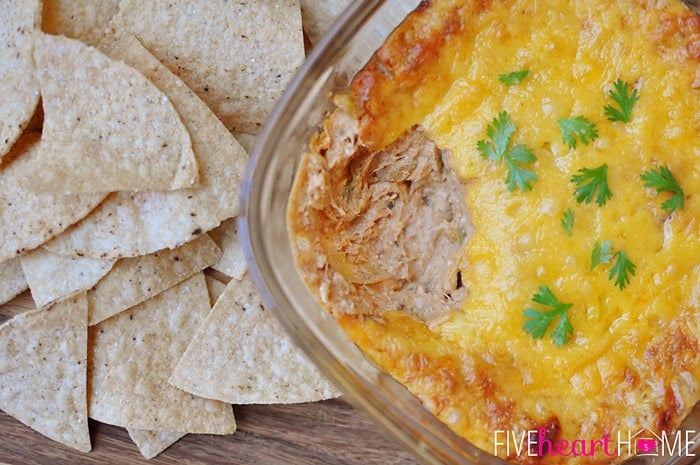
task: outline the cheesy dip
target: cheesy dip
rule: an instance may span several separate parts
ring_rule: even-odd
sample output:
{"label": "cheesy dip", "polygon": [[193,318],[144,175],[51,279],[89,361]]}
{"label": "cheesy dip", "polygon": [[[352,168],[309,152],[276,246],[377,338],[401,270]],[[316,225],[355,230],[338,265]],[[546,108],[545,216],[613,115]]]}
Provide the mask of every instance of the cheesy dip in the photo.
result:
{"label": "cheesy dip", "polygon": [[419,398],[423,404],[454,431],[487,452],[521,463],[612,463],[644,451],[662,455],[690,453],[690,437],[673,435],[700,396],[700,348],[698,323],[700,295],[700,17],[676,0],[426,0],[401,24],[354,79],[303,157],[288,210],[289,230],[298,268],[316,299],[333,314],[355,344]]}

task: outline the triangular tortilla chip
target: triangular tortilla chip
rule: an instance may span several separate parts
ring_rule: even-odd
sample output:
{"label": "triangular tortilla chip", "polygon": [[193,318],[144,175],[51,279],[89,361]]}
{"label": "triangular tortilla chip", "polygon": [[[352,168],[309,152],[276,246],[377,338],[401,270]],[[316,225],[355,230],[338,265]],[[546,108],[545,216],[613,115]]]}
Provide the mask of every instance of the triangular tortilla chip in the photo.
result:
{"label": "triangular tortilla chip", "polygon": [[43,167],[31,175],[32,187],[37,192],[75,193],[179,189],[196,185],[198,178],[198,169],[189,134],[168,98],[155,86],[137,71],[121,62],[111,59],[93,47],[88,46],[77,40],[38,33],[34,53],[44,109],[44,124],[39,152]]}
{"label": "triangular tortilla chip", "polygon": [[213,269],[218,271],[231,278],[241,279],[247,270],[247,263],[243,249],[238,235],[237,222],[234,217],[225,221],[218,227],[213,230],[209,233],[212,238],[217,244],[222,252],[221,257],[218,262],[212,265]]}
{"label": "triangular tortilla chip", "polygon": [[0,263],[0,304],[6,303],[27,289],[28,284],[21,265],[19,258],[13,258]]}
{"label": "triangular tortilla chip", "polygon": [[50,34],[61,35],[79,40],[89,45],[96,46],[105,33],[108,24],[113,15],[117,12],[119,0],[43,0],[42,30]]}
{"label": "triangular tortilla chip", "polygon": [[236,404],[300,403],[337,397],[339,393],[295,345],[272,314],[264,308],[257,289],[247,274],[241,281],[232,280],[216,303],[211,313],[197,333],[173,372],[169,382],[175,386],[197,395]]}
{"label": "triangular tortilla chip", "polygon": [[0,14],[0,81],[0,144],[0,159],[9,152],[12,146],[22,133],[33,115],[39,100],[39,84],[34,74],[33,50],[35,33],[41,22],[41,2],[37,0],[11,0],[2,2],[2,14]]}
{"label": "triangular tortilla chip", "polygon": [[91,326],[132,307],[160,293],[206,268],[216,262],[220,255],[220,250],[209,236],[205,234],[176,249],[167,249],[148,255],[120,260],[104,278],[97,283],[94,288],[88,292],[88,322]]}
{"label": "triangular tortilla chip", "polygon": [[59,303],[48,309],[30,311],[16,316],[0,326],[0,409],[47,437],[83,452],[91,451],[91,446],[88,426],[86,392],[87,304],[84,294]]}
{"label": "triangular tortilla chip", "polygon": [[203,274],[200,273],[141,304],[89,328],[88,400],[90,417],[108,424],[137,429],[218,434],[229,434],[235,432],[235,422],[231,406],[221,402],[193,396],[168,384],[167,379],[195,332],[210,310],[208,294]]}
{"label": "triangular tortilla chip", "polygon": [[31,290],[32,296],[37,306],[41,307],[53,302],[91,289],[104,275],[108,273],[117,260],[111,259],[103,259],[66,257],[51,253],[41,247],[19,256],[24,274]]}
{"label": "triangular tortilla chip", "polygon": [[274,1],[238,0],[234,4],[218,1],[193,2],[189,0],[121,0],[118,12],[110,24],[116,34],[129,33],[137,37],[151,53],[184,81],[214,112],[229,129],[237,132],[258,133],[267,115],[304,59],[304,47],[299,0]]}
{"label": "triangular tortilla chip", "polygon": [[26,133],[17,141],[12,150],[5,158],[0,169],[0,263],[26,251],[37,247],[86,215],[104,199],[104,194],[81,194],[77,195],[37,194],[27,188],[29,174],[42,168],[40,160],[36,157],[39,137],[39,133]]}
{"label": "triangular tortilla chip", "polygon": [[63,255],[71,255],[116,258],[144,255],[166,248],[174,248],[219,225],[221,221],[237,215],[239,210],[239,194],[248,156],[239,144],[201,100],[176,77],[165,68],[132,37],[115,44],[107,41],[108,55],[122,59],[142,72],[170,98],[192,136],[193,145],[200,167],[200,187],[170,192],[119,193],[112,196],[82,222],[60,237],[45,245],[48,249]]}
{"label": "triangular tortilla chip", "polygon": [[143,456],[148,459],[154,458],[185,435],[185,433],[175,433],[169,432],[134,429],[127,429],[129,436],[136,445]]}
{"label": "triangular tortilla chip", "polygon": [[257,141],[257,135],[253,134],[239,133],[234,133],[235,138],[238,140],[241,145],[246,151],[249,155],[252,151]]}
{"label": "triangular tortilla chip", "polygon": [[351,0],[301,0],[301,7],[303,24],[303,28],[312,43],[316,44],[330,27],[343,10],[350,4]]}

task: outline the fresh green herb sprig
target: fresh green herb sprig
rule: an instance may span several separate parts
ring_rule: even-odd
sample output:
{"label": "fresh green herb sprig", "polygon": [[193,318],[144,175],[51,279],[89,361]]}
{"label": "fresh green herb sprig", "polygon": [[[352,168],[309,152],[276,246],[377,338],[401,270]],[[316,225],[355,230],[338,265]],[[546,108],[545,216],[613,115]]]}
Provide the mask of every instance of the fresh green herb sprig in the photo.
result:
{"label": "fresh green herb sprig", "polygon": [[681,187],[677,181],[673,176],[669,168],[665,166],[661,166],[658,170],[652,169],[641,175],[641,179],[645,182],[645,187],[655,189],[658,196],[662,192],[668,192],[673,195],[661,205],[663,209],[670,213],[684,208],[684,199],[685,195]]}
{"label": "fresh green herb sprig", "polygon": [[560,223],[562,227],[566,232],[569,237],[572,235],[572,232],[575,218],[573,210],[571,208],[567,208],[563,215]]}
{"label": "fresh green herb sprig", "polygon": [[535,162],[536,158],[532,151],[524,144],[519,144],[509,149],[512,136],[516,129],[511,117],[506,111],[502,111],[487,127],[487,134],[490,140],[481,140],[477,142],[477,147],[482,157],[498,163],[504,159],[508,169],[506,180],[507,189],[512,192],[517,186],[522,192],[532,189],[532,183],[537,180],[536,174],[525,166]]}
{"label": "fresh green herb sprig", "polygon": [[553,330],[551,331],[550,336],[557,347],[560,347],[567,343],[573,334],[573,328],[568,317],[568,312],[573,304],[563,303],[559,301],[548,287],[539,285],[538,292],[532,297],[532,301],[547,308],[545,309],[528,308],[523,311],[525,319],[523,329],[535,339],[540,339],[544,337],[547,331],[556,318],[559,318]]}
{"label": "fresh green herb sprig", "polygon": [[607,163],[595,168],[582,168],[578,170],[579,174],[572,176],[571,181],[577,186],[574,192],[578,203],[590,203],[595,198],[597,204],[602,207],[612,197],[612,193],[608,185],[607,178],[607,172],[608,168]]}
{"label": "fresh green herb sprig", "polygon": [[614,88],[609,93],[609,97],[617,104],[617,108],[610,104],[604,107],[604,113],[609,121],[630,122],[632,115],[632,110],[634,106],[639,99],[639,94],[637,90],[633,88],[631,92],[629,91],[630,85],[626,82],[619,79],[613,84]]}
{"label": "fresh green herb sprig", "polygon": [[598,137],[598,131],[594,123],[585,117],[583,116],[575,116],[577,117],[562,118],[556,121],[562,133],[562,140],[569,148],[574,149],[576,148],[578,140],[585,145],[586,145],[594,140]]}
{"label": "fresh green herb sprig", "polygon": [[501,83],[507,86],[519,85],[525,78],[529,76],[530,72],[529,70],[520,70],[515,72],[500,74],[498,78]]}
{"label": "fresh green herb sprig", "polygon": [[635,275],[636,266],[628,257],[624,251],[620,250],[613,252],[612,243],[609,239],[601,242],[595,241],[591,255],[591,264],[590,269],[592,270],[600,264],[608,264],[614,260],[609,272],[608,279],[615,281],[615,285],[622,291],[630,281],[630,277]]}
{"label": "fresh green herb sprig", "polygon": [[630,261],[624,251],[620,250],[614,253],[613,258],[615,261],[610,271],[609,276],[610,280],[615,280],[615,283],[622,291],[630,281],[630,276],[634,276],[636,268],[636,265]]}

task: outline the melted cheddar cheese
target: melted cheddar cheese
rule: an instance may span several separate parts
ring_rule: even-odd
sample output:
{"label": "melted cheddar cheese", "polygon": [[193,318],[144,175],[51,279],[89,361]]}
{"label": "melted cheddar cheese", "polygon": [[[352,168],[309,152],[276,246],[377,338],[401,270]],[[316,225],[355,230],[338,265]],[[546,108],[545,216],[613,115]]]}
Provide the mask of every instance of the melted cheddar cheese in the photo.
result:
{"label": "melted cheddar cheese", "polygon": [[[659,0],[575,1],[549,0],[479,1],[426,1],[401,25],[354,80],[348,96],[359,123],[361,144],[378,151],[418,124],[431,140],[450,153],[450,165],[464,185],[465,200],[474,228],[460,261],[460,277],[467,294],[459,308],[426,323],[397,309],[372,318],[340,311],[337,318],[355,343],[421,399],[444,423],[479,447],[520,462],[534,459],[494,445],[494,432],[546,429],[549,440],[592,440],[641,430],[672,432],[700,397],[700,350],[698,321],[700,296],[700,19],[679,2]],[[507,166],[482,158],[476,144],[487,137],[487,127],[501,111],[507,111],[516,127],[511,144],[526,144],[538,159],[531,167],[537,177],[530,191],[509,190],[505,182]],[[548,286],[561,302],[573,304],[567,313],[574,331],[569,341],[558,348],[548,334],[536,340],[523,329],[525,308],[541,308],[531,300],[540,286]],[[613,196],[603,205],[576,202],[572,178],[582,167],[590,168],[608,164],[608,184]],[[610,279],[611,263],[591,267],[591,255],[595,242],[610,241],[613,251],[623,250],[636,267],[623,290]],[[684,207],[670,214],[660,206],[670,196],[645,187],[641,174],[666,166],[684,191]],[[612,103],[609,93],[618,78],[629,83],[639,94],[630,122],[608,121],[602,108]],[[596,125],[597,139],[571,147],[563,142],[558,119],[583,115]],[[552,454],[536,463],[611,462],[626,456],[564,457]],[[530,73],[519,85],[505,86],[497,77],[521,69]],[[567,208],[575,213],[570,236],[560,224]]]}

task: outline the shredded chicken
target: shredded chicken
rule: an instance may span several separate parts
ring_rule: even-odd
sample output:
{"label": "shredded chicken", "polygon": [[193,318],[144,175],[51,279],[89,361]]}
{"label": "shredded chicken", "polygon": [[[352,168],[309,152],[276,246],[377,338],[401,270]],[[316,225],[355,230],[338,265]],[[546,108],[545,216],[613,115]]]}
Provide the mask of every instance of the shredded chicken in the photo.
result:
{"label": "shredded chicken", "polygon": [[448,152],[441,150],[416,126],[384,150],[373,152],[358,144],[353,119],[345,113],[336,112],[327,125],[316,154],[308,155],[295,197],[297,205],[290,217],[293,235],[305,238],[303,250],[298,250],[296,255],[315,254],[314,260],[298,260],[306,279],[333,311],[369,314],[378,314],[387,310],[403,310],[425,321],[429,320],[459,306],[467,293],[460,281],[459,256],[473,230],[464,201],[464,189],[448,164]]}

